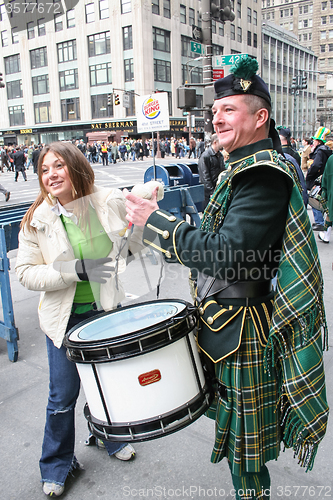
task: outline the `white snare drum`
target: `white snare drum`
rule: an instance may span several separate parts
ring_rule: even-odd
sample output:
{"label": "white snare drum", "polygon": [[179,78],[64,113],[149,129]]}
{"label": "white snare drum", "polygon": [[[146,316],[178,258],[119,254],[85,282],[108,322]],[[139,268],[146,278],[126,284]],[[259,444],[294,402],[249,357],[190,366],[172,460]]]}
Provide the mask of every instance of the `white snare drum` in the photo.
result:
{"label": "white snare drum", "polygon": [[64,344],[67,348],[67,358],[76,363],[87,401],[84,411],[91,431],[95,436],[104,440],[117,441],[141,441],[157,438],[178,430],[190,424],[206,411],[211,401],[211,394],[203,372],[193,333],[197,322],[197,313],[194,307],[183,301],[170,299],[148,302],[111,311],[82,322],[66,334]]}

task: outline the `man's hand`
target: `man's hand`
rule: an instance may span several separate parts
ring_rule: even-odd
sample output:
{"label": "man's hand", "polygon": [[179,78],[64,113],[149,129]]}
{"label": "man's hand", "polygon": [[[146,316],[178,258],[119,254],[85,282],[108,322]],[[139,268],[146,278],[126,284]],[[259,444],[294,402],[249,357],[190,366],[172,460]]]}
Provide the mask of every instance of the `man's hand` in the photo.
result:
{"label": "man's hand", "polygon": [[144,199],[133,194],[132,194],[126,189],[123,190],[123,193],[126,199],[126,203],[127,215],[126,217],[128,221],[137,226],[144,226],[147,220],[152,213],[159,208],[157,202],[157,198],[158,186],[153,191],[151,199]]}

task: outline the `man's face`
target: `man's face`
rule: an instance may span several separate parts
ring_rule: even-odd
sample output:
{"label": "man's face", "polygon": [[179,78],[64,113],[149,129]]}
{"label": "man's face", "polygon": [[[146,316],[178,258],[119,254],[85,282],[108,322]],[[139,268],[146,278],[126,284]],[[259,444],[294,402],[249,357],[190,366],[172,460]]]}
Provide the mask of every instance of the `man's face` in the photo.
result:
{"label": "man's face", "polygon": [[220,143],[225,149],[229,153],[240,147],[256,142],[268,136],[264,131],[265,127],[258,119],[258,112],[251,114],[246,103],[241,95],[235,95],[216,100],[212,108],[213,116],[213,126],[219,138]]}

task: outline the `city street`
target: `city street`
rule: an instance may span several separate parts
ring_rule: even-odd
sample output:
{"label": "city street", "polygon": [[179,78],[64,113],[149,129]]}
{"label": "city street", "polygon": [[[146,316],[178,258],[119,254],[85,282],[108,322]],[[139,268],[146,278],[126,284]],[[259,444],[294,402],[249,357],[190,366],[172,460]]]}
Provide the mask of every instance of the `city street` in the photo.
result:
{"label": "city street", "polygon": [[[134,444],[138,456],[131,462],[122,462],[114,458],[109,458],[106,452],[84,444],[88,436],[87,425],[83,412],[85,398],[82,390],[76,409],[76,456],[86,469],[67,480],[63,500],[118,500],[128,498],[197,499],[206,498],[234,500],[233,488],[226,460],[214,465],[209,462],[214,438],[214,423],[204,416],[182,430],[163,438]],[[8,360],[6,342],[0,338],[0,454],[1,458],[0,477],[0,500],[33,500],[45,498],[40,482],[38,462],[40,456],[48,389],[48,368],[45,339],[38,325],[37,313],[39,294],[25,289],[18,282],[14,269],[17,250],[9,252],[11,264],[10,276],[14,306],[15,321],[20,333],[18,362],[12,363]],[[300,468],[290,449],[281,453],[277,462],[269,462],[268,467],[271,474],[271,500],[288,497],[292,499],[307,500],[333,498],[333,485],[332,474],[333,424],[330,419],[327,434],[319,448],[313,471],[306,474],[304,469]],[[160,262],[145,257],[143,262],[135,260],[121,277],[128,295],[127,304],[135,295],[135,301],[156,300],[156,285],[160,271]],[[143,172],[153,161],[133,163],[129,162],[107,167],[94,166],[99,184],[125,186],[143,180]],[[175,298],[190,301],[187,269],[176,264],[166,265],[159,298]],[[333,332],[333,301],[332,242],[329,246],[319,242],[318,246],[325,279],[325,300],[329,331]],[[14,202],[33,199],[38,189],[36,179],[31,179],[33,174],[28,171],[28,182],[10,183]],[[331,349],[324,354],[328,401],[333,406],[333,339],[332,333],[329,342]],[[13,175],[4,173],[1,178],[3,183]],[[158,397],[167,398],[169,394],[159,394]]]}
{"label": "city street", "polygon": [[[132,186],[137,183],[142,183],[144,178],[144,174],[147,168],[153,165],[153,157],[147,158],[145,156],[143,161],[131,161],[119,162],[105,166],[100,163],[91,164],[95,172],[97,186],[106,187],[121,187]],[[32,166],[26,172],[28,181],[26,183],[20,173],[17,182],[14,181],[15,172],[5,172],[0,175],[0,182],[5,188],[11,192],[10,200],[6,203],[4,197],[0,197],[0,206],[15,204],[34,200],[37,196],[39,189],[37,174],[33,173]],[[156,158],[156,164],[167,164],[181,162],[181,160],[169,156],[163,159]],[[192,162],[197,161],[192,158],[188,161]],[[183,158],[182,160],[188,160],[188,158]]]}

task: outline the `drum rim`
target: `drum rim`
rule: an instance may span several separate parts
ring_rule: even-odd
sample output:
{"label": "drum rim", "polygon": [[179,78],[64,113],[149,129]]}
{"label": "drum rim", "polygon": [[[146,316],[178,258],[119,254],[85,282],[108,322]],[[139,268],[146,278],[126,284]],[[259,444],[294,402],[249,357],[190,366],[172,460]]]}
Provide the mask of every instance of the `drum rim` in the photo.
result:
{"label": "drum rim", "polygon": [[[178,407],[165,413],[139,421],[125,422],[117,422],[110,425],[106,422],[98,420],[91,413],[87,402],[84,407],[84,415],[88,423],[89,429],[96,438],[109,440],[106,437],[105,432],[109,435],[113,436],[112,442],[121,442],[125,440],[129,442],[140,442],[159,438],[173,433],[186,427],[202,416],[211,405],[214,397],[214,393],[206,380],[205,384],[197,394],[190,400]],[[117,429],[118,431],[127,430],[135,427],[147,427],[147,432],[134,434],[136,433],[129,432],[122,434],[112,434],[107,430]],[[162,430],[162,426],[158,429],[151,429],[156,425],[165,419],[172,417],[173,415],[174,419]],[[184,412],[189,411],[187,420],[184,416],[181,420],[178,416]],[[200,405],[192,414],[193,407],[198,404]]]}
{"label": "drum rim", "polygon": [[[85,360],[82,353],[87,352],[91,352],[106,348],[115,349],[132,342],[137,342],[155,334],[161,333],[175,324],[175,320],[183,320],[197,314],[197,308],[190,303],[180,299],[162,299],[158,300],[148,301],[134,305],[140,306],[166,302],[182,303],[185,307],[175,315],[171,317],[158,322],[150,327],[126,334],[110,338],[90,341],[76,342],[69,339],[70,335],[76,330],[84,325],[89,323],[93,320],[115,313],[120,310],[115,309],[111,311],[104,312],[91,318],[86,319],[75,326],[65,334],[63,344],[67,351],[67,356],[69,360],[79,363],[94,363],[115,361],[119,359],[123,359],[127,357],[139,355],[140,351],[132,354],[128,354],[123,356],[107,357],[97,360]],[[176,341],[185,336],[195,328],[195,324],[185,329],[183,334],[170,339],[169,343]],[[81,358],[74,355],[71,351],[81,352]],[[133,308],[133,304],[123,307],[122,310]],[[149,351],[147,349],[142,352],[142,355]],[[156,349],[154,347],[150,350]]]}

